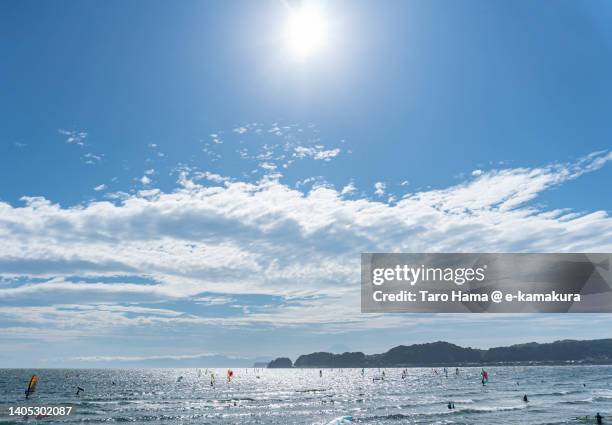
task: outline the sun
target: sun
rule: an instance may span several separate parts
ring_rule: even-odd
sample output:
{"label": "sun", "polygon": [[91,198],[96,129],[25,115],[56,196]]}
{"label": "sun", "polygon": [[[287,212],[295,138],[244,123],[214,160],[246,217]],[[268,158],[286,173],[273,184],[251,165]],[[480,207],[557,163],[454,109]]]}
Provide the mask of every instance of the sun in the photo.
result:
{"label": "sun", "polygon": [[286,37],[287,47],[292,56],[296,59],[303,60],[310,58],[315,54],[321,52],[328,42],[328,21],[322,9],[314,4],[304,4],[298,9],[291,9],[286,27]]}

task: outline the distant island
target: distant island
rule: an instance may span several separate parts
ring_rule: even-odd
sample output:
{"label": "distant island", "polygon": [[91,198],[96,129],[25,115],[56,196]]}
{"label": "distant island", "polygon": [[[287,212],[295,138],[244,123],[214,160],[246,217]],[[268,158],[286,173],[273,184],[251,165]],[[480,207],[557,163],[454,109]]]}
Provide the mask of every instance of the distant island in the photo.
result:
{"label": "distant island", "polygon": [[418,367],[451,366],[508,365],[553,364],[612,364],[612,339],[583,340],[564,340],[551,343],[530,343],[491,348],[486,350],[463,347],[443,341],[423,344],[401,345],[393,348],[382,354],[367,355],[362,352],[346,352],[342,354],[335,354],[327,352],[318,352],[299,356],[294,364],[288,357],[280,357],[268,363],[268,368],[352,368],[375,367]]}

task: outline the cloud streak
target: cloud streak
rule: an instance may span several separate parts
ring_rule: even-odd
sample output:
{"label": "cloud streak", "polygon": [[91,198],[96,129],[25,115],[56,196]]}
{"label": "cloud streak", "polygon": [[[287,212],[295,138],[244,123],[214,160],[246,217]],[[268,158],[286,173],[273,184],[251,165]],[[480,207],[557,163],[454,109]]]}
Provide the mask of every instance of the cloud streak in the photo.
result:
{"label": "cloud streak", "polygon": [[[353,184],[337,190],[327,185],[316,185],[306,193],[283,184],[278,178],[264,178],[257,182],[242,182],[211,173],[181,172],[177,189],[168,193],[155,189],[122,195],[115,202],[95,201],[67,208],[40,197],[23,197],[23,207],[0,202],[1,270],[0,299],[13,306],[0,307],[0,315],[22,327],[34,323],[66,330],[92,322],[82,309],[56,307],[67,301],[96,306],[95,320],[110,326],[139,326],[158,323],[238,326],[325,326],[327,332],[361,328],[404,326],[404,318],[368,316],[367,322],[359,313],[359,253],[364,252],[450,252],[454,251],[497,252],[576,252],[612,250],[612,219],[603,211],[581,214],[568,210],[540,210],[530,203],[546,190],[599,169],[612,159],[610,152],[596,152],[573,163],[485,171],[460,184],[448,188],[410,193],[391,203],[347,195],[356,192]],[[226,301],[244,293],[280,297],[281,303],[243,306],[241,313],[208,315],[168,308],[166,313],[135,309],[138,303],[185,300],[193,304],[238,309]],[[146,278],[147,282],[131,281],[129,275]],[[56,300],[49,306],[36,305],[44,300]],[[117,276],[128,276],[124,281],[108,280]],[[101,309],[100,302],[116,305]],[[131,302],[130,310],[120,303]]]}

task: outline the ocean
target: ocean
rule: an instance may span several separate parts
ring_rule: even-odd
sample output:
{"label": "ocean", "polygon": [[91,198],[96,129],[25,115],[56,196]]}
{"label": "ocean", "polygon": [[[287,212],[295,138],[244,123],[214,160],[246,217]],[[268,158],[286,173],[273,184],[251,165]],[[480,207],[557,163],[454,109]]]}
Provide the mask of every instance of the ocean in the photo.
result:
{"label": "ocean", "polygon": [[[534,366],[530,367],[488,367],[489,383],[485,386],[481,385],[480,368],[460,368],[458,376],[450,367],[446,378],[442,368],[437,368],[438,375],[430,368],[410,368],[402,380],[402,369],[366,369],[363,375],[361,369],[324,369],[322,378],[318,369],[234,369],[234,379],[227,383],[227,369],[0,369],[0,423],[103,423],[126,422],[141,424],[324,424],[341,415],[352,415],[355,424],[561,424],[583,423],[575,417],[594,414],[612,415],[612,366]],[[9,408],[19,406],[71,406],[73,410],[69,416],[40,418],[9,415]],[[29,400],[25,400],[24,391],[32,374],[38,374],[39,381],[36,391]],[[210,385],[211,370],[216,376],[215,386]],[[455,410],[447,409],[450,401],[454,402]],[[77,397],[77,387],[82,387],[84,391]],[[528,404],[522,400],[524,394],[528,394]]]}

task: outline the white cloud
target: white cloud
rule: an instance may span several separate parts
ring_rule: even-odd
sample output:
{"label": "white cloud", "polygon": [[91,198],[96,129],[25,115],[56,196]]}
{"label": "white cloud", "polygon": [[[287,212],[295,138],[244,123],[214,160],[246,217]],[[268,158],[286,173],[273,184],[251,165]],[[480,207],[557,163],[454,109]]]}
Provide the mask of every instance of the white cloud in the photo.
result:
{"label": "white cloud", "polygon": [[268,130],[268,132],[278,136],[282,136],[283,134],[280,127],[278,125],[274,124],[273,127]]}
{"label": "white cloud", "polygon": [[485,173],[484,172],[484,171],[479,169],[475,169],[477,170],[473,170],[471,174],[473,176],[480,176]]}
{"label": "white cloud", "polygon": [[83,162],[90,165],[94,165],[102,161],[102,160],[104,156],[105,155],[101,154],[86,153],[81,158]]}
{"label": "white cloud", "polygon": [[[197,172],[193,173],[194,178],[199,179],[205,179],[212,182],[217,183],[224,183],[231,180],[229,177],[224,176],[214,173],[206,171],[207,172]],[[187,176],[187,175],[182,176],[186,182]]]}
{"label": "white cloud", "polygon": [[267,171],[273,171],[277,168],[275,164],[268,162],[263,162],[259,164],[259,167]]}
{"label": "white cloud", "polygon": [[350,182],[350,183],[343,187],[340,193],[342,194],[340,195],[349,195],[355,193],[357,189],[353,182]]}
{"label": "white cloud", "polygon": [[329,161],[340,154],[341,150],[339,148],[329,149],[325,150],[323,146],[318,145],[312,147],[302,146],[298,146],[294,148],[294,152],[293,156],[297,158],[305,158],[309,157],[315,160]]}
{"label": "white cloud", "polygon": [[[0,277],[7,279],[20,278],[23,283],[0,287],[0,296],[4,301],[56,297],[81,299],[84,304],[107,297],[155,300],[201,298],[205,292],[224,297],[247,294],[264,294],[288,300],[286,304],[236,317],[202,317],[190,315],[168,315],[143,312],[144,317],[133,318],[121,310],[106,309],[94,318],[114,326],[131,326],[156,322],[247,326],[254,323],[291,326],[309,323],[328,323],[339,329],[348,321],[353,326],[386,326],[403,324],[402,318],[365,319],[358,313],[359,291],[353,290],[359,279],[359,253],[366,252],[472,251],[477,252],[604,252],[612,250],[612,221],[605,211],[578,213],[568,210],[540,210],[529,203],[545,190],[602,167],[612,157],[606,152],[588,156],[573,164],[555,164],[539,168],[516,168],[483,172],[480,177],[449,188],[413,193],[391,203],[343,197],[346,187],[338,192],[327,185],[316,185],[307,193],[293,189],[270,177],[254,183],[227,180],[212,174],[204,175],[224,183],[220,186],[206,186],[191,180],[187,171],[181,176],[181,187],[168,194],[158,190],[121,195],[115,203],[98,201],[67,208],[40,197],[23,197],[24,207],[0,203]],[[33,306],[12,309],[4,304],[0,314],[24,322],[36,320],[57,325],[59,329],[73,329],[67,315],[75,315],[78,324],[89,323],[81,311],[43,310]],[[132,281],[109,283],[98,276],[140,275],[152,281],[146,284]],[[375,189],[385,191],[383,182]],[[68,278],[81,275],[81,281]]]}
{"label": "white cloud", "polygon": [[375,190],[375,194],[379,196],[383,196],[385,193],[386,188],[386,184],[382,182],[376,182],[374,185]]}
{"label": "white cloud", "polygon": [[151,179],[146,175],[143,175],[139,180],[142,185],[149,185],[151,183]]}
{"label": "white cloud", "polygon": [[105,184],[101,184],[99,185],[94,187],[94,191],[103,191],[108,188],[107,187]]}
{"label": "white cloud", "polygon": [[85,145],[88,133],[84,131],[76,131],[60,129],[58,131],[60,135],[66,136],[65,142],[69,144],[73,144],[81,146]]}
{"label": "white cloud", "polygon": [[215,296],[216,297],[209,296],[208,297],[204,297],[194,298],[193,301],[199,304],[208,305],[206,306],[219,305],[226,305],[235,302],[233,298],[229,297]]}

